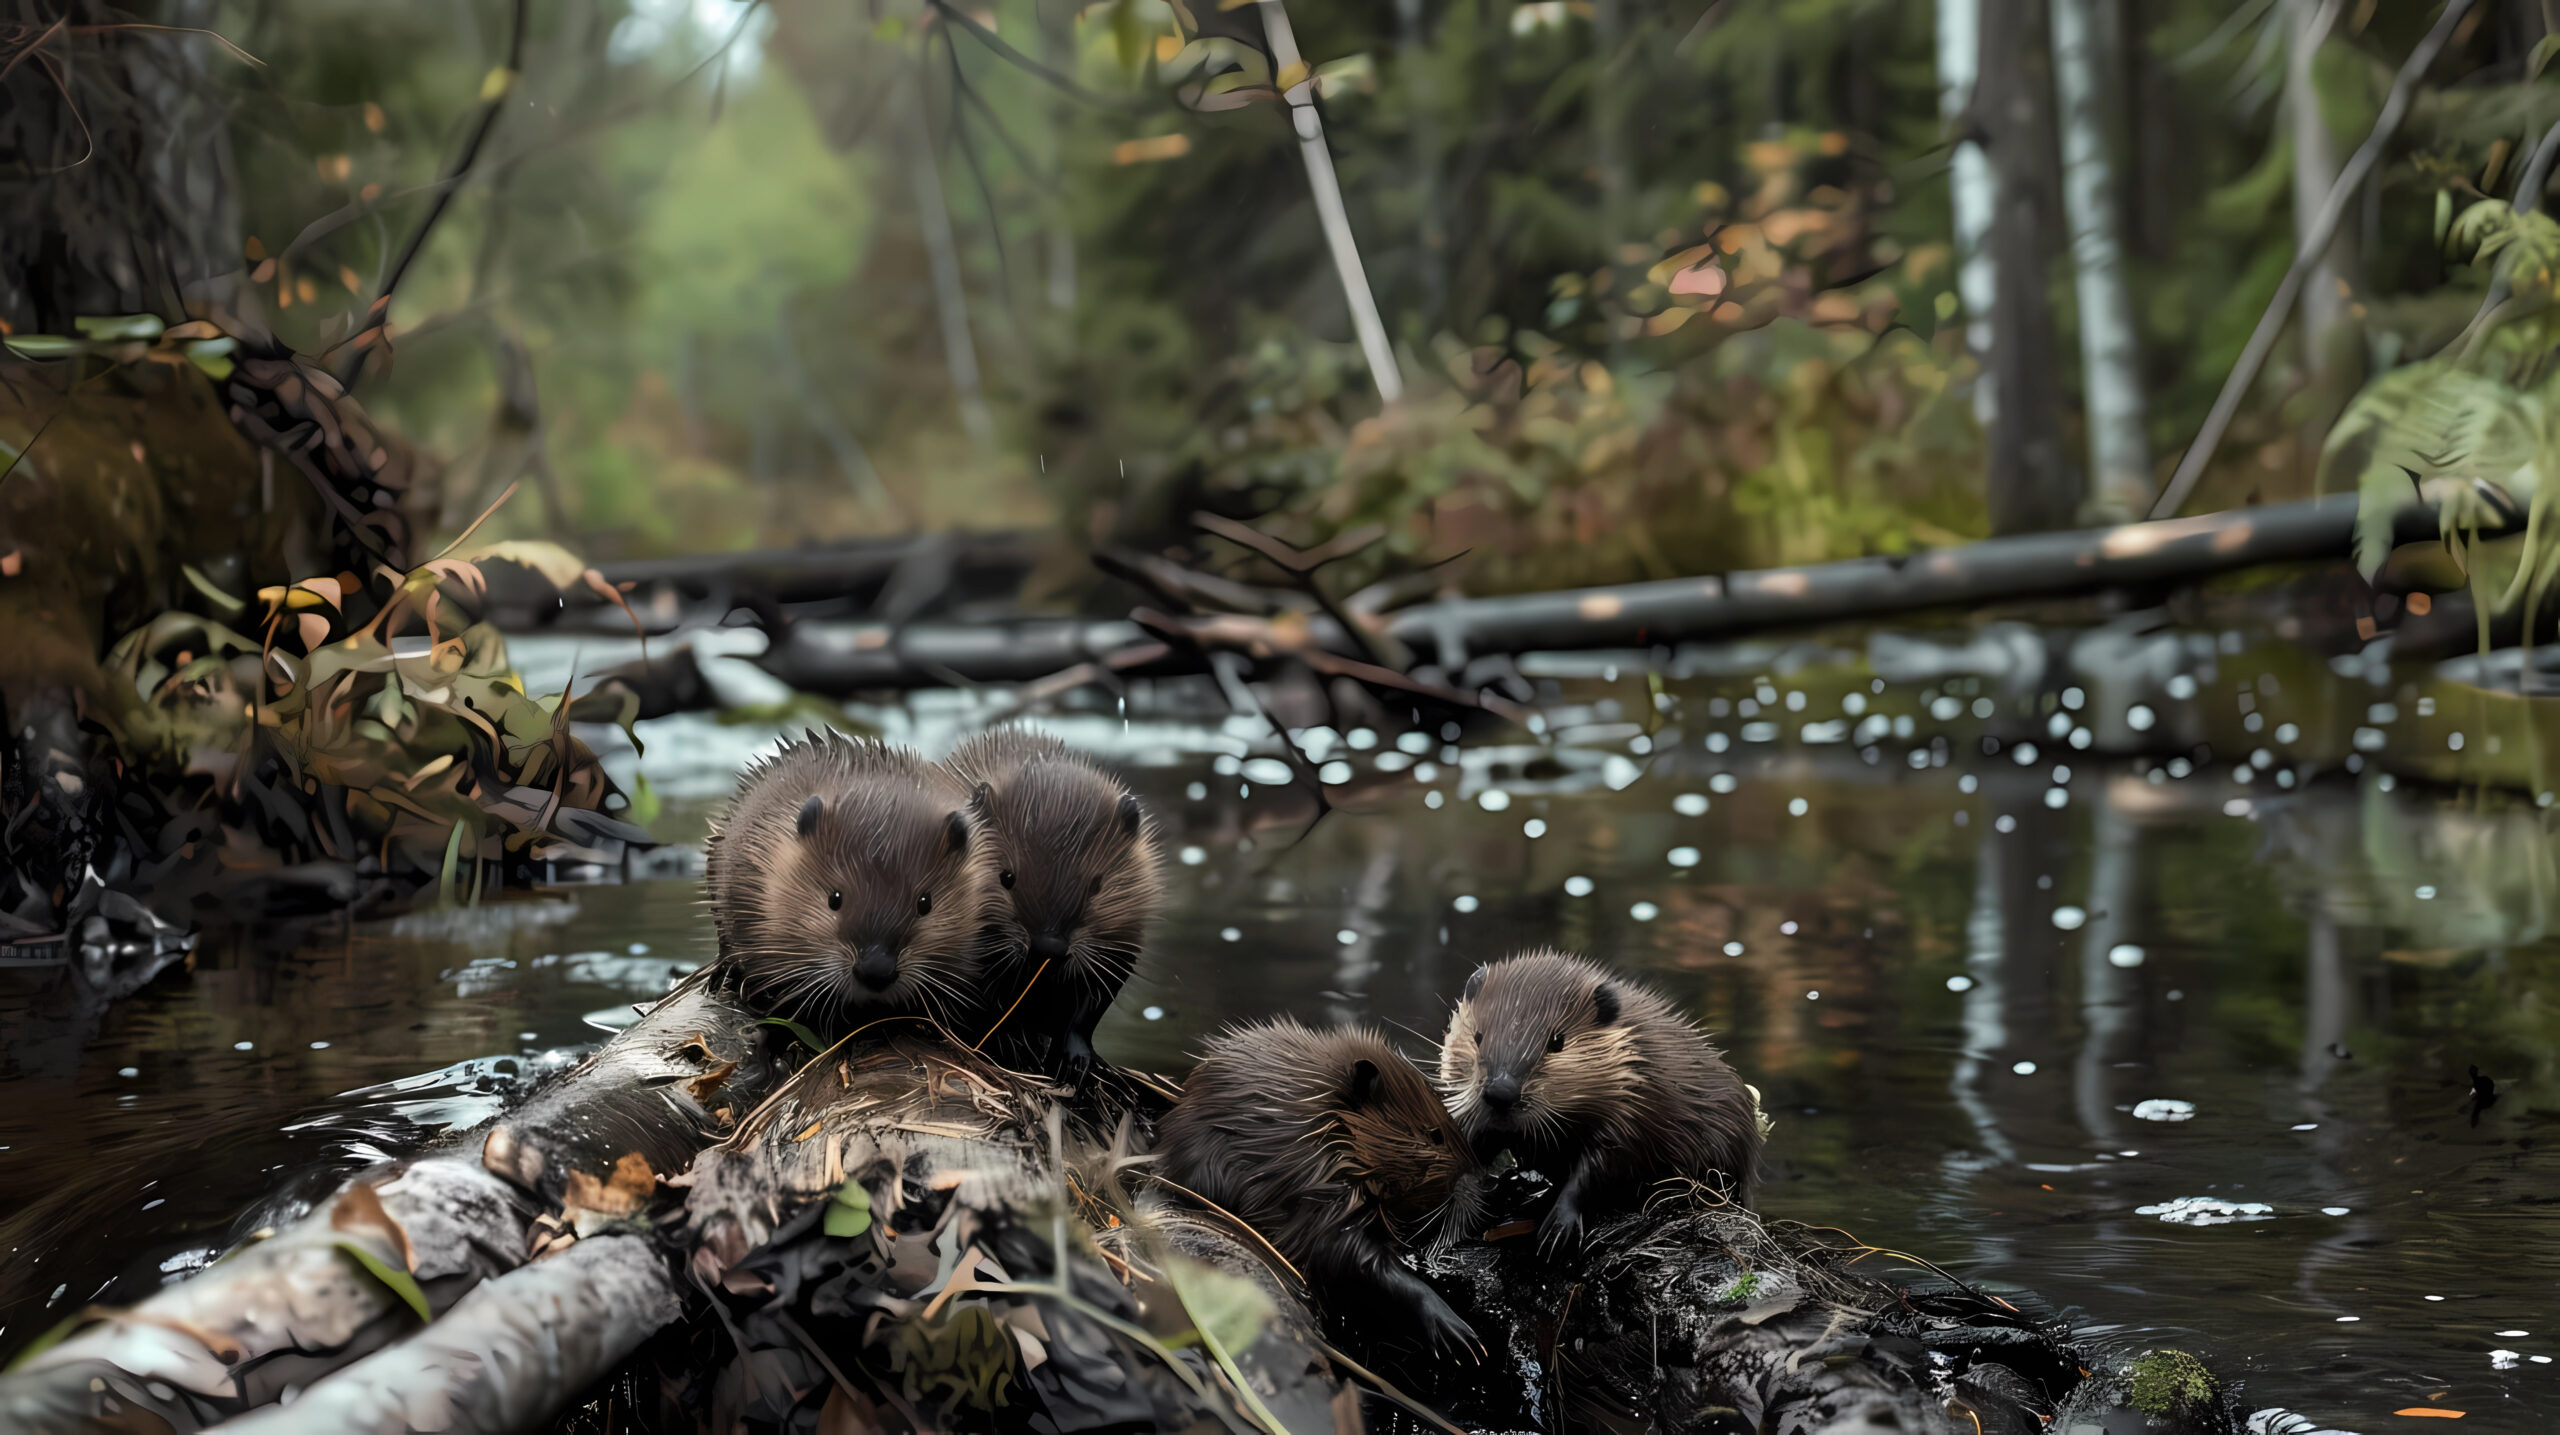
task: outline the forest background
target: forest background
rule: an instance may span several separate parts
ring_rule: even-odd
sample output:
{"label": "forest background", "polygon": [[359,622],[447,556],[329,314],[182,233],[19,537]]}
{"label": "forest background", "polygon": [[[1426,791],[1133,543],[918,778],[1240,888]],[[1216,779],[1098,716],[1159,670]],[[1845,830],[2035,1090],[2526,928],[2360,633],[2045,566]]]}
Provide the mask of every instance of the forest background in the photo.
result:
{"label": "forest background", "polygon": [[[1376,520],[1391,536],[1361,564],[1445,560],[1454,585],[1491,592],[1821,560],[2141,514],[2196,430],[2338,173],[2441,8],[2382,0],[1982,0],[1293,2],[1285,14],[1304,62],[1274,61],[1266,4],[670,0],[432,1],[226,0],[155,17],[221,35],[127,34],[198,69],[223,97],[229,185],[200,223],[211,268],[294,349],[341,355],[425,206],[451,200],[398,289],[366,402],[424,454],[447,532],[519,479],[539,498],[507,506],[489,532],[567,537],[592,561],[928,529],[1045,526],[1064,538],[1056,585],[1094,539],[1163,547],[1197,508],[1256,518],[1303,542]],[[2547,5],[2466,5],[2188,506],[2207,509],[2312,492],[2320,439],[2360,383],[2462,334],[2490,280],[2447,216],[2506,195],[2552,118]],[[1306,80],[1394,371],[1365,362],[1282,93]],[[459,182],[437,184],[491,99],[487,143]],[[14,332],[66,332],[74,316],[27,312]]]}

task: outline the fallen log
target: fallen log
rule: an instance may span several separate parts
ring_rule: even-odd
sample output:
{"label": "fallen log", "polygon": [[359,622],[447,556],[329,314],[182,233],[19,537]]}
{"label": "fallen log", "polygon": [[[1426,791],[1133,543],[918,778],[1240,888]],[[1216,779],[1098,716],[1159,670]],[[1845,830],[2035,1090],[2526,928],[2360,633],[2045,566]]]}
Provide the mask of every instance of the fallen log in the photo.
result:
{"label": "fallen log", "polygon": [[[2343,495],[2181,519],[1994,539],[1918,554],[1545,593],[1439,601],[1403,609],[1386,620],[1390,634],[1454,673],[1476,653],[1648,647],[1732,636],[1744,632],[2029,599],[2072,596],[2113,588],[2182,584],[2267,564],[2345,559],[2351,553],[2357,499]],[[2398,542],[2433,541],[2438,525],[2433,508],[2411,506],[2394,518]],[[1337,633],[1323,639],[1336,652],[1353,652]]]}
{"label": "fallen log", "polygon": [[292,1435],[306,1431],[377,1432],[384,1435],[430,1430],[455,1435],[533,1430],[614,1368],[651,1334],[677,1317],[682,1307],[665,1258],[647,1237],[624,1234],[582,1239],[563,1252],[482,1284],[427,1328],[320,1381],[289,1404],[273,1406],[220,1427],[240,1435]]}
{"label": "fallen log", "polygon": [[[599,566],[604,579],[625,594],[649,633],[667,632],[686,621],[715,623],[737,607],[824,605],[841,614],[863,614],[896,624],[957,603],[1011,598],[1038,560],[1038,536],[1030,532],[1001,530],[618,562]],[[557,592],[537,574],[510,564],[492,564],[484,617],[510,630],[590,626],[621,633],[630,626],[593,591]]]}
{"label": "fallen log", "polygon": [[644,1202],[660,1172],[675,1172],[774,1084],[779,1068],[768,1052],[770,1029],[699,981],[675,992],[578,1066],[543,1085],[516,1110],[415,1156],[362,1172],[321,1205],[130,1309],[81,1311],[56,1342],[31,1348],[0,1381],[0,1429],[37,1431],[131,1429],[140,1417],[186,1432],[258,1407],[379,1349],[579,1226],[628,1215]]}

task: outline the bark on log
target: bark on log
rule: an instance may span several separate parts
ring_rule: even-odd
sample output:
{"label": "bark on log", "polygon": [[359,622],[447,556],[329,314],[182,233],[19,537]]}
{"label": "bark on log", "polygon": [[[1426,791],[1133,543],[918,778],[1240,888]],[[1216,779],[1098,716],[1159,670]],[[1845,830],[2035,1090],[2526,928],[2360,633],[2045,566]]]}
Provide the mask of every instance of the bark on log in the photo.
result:
{"label": "bark on log", "polygon": [[676,1172],[769,1089],[779,1072],[756,1017],[696,982],[672,994],[576,1068],[541,1087],[518,1109],[416,1157],[364,1172],[307,1216],[126,1311],[109,1312],[0,1377],[0,1429],[38,1431],[149,1428],[150,1418],[182,1433],[273,1401],[286,1386],[305,1387],[414,1328],[417,1320],[391,1282],[368,1273],[366,1264],[410,1276],[431,1311],[448,1312],[477,1284],[523,1263],[535,1242],[578,1220],[629,1214],[660,1173]]}
{"label": "bark on log", "polygon": [[1100,662],[1152,640],[1134,623],[1031,618],[1008,625],[913,624],[900,628],[870,624],[848,627],[798,624],[756,664],[798,690],[829,696],[874,690],[1038,680],[1082,662]]}
{"label": "bark on log", "polygon": [[642,1235],[605,1235],[579,1241],[564,1252],[478,1286],[430,1327],[321,1381],[295,1400],[223,1425],[241,1435],[293,1435],[308,1431],[371,1432],[393,1435],[422,1430],[457,1435],[533,1430],[613,1369],[647,1337],[680,1314],[680,1300],[664,1256]]}

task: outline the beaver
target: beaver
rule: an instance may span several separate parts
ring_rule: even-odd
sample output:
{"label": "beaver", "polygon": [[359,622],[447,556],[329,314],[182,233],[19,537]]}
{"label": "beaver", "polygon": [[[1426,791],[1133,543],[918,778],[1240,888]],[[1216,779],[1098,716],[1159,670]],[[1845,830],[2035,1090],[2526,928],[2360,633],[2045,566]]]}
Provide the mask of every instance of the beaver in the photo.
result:
{"label": "beaver", "polygon": [[1681,1177],[1699,1181],[1746,1207],[1757,1176],[1762,1135],[1756,1098],[1701,1032],[1659,994],[1582,958],[1551,949],[1533,949],[1475,969],[1467,981],[1441,1050],[1441,1083],[1449,1108],[1482,1159],[1506,1148],[1555,1181],[1555,1201],[1538,1232],[1542,1250],[1578,1246],[1586,1216],[1639,1206],[1656,1183]]}
{"label": "beaver", "polygon": [[1398,1261],[1399,1253],[1434,1233],[1443,1242],[1473,1226],[1483,1179],[1462,1135],[1423,1073],[1370,1028],[1311,1029],[1287,1018],[1229,1028],[1213,1039],[1158,1132],[1157,1171],[1180,1191],[1225,1210],[1265,1237],[1339,1313],[1351,1302],[1382,1297],[1413,1316],[1435,1350],[1481,1348],[1473,1330],[1433,1288]]}
{"label": "beaver", "polygon": [[1091,1035],[1134,968],[1145,931],[1163,896],[1154,826],[1139,800],[1120,781],[1054,738],[1017,728],[999,728],[968,739],[945,760],[946,769],[973,792],[973,808],[983,821],[1001,892],[981,956],[983,1005],[966,1034],[1003,1061],[1029,1060],[1078,1085],[1095,1060]]}
{"label": "beaver", "polygon": [[945,1024],[977,1000],[976,954],[996,891],[993,851],[979,839],[967,792],[922,758],[876,741],[814,731],[752,764],[709,842],[706,872],[722,978],[753,1005],[811,1021],[833,1037],[882,1016],[922,1016]]}

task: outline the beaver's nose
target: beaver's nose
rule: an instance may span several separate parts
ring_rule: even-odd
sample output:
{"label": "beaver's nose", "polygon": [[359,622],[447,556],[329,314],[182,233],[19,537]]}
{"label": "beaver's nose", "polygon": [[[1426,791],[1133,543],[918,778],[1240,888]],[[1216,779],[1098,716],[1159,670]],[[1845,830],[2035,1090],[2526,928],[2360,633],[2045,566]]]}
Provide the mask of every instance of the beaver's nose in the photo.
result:
{"label": "beaver's nose", "polygon": [[1064,959],[1068,955],[1071,945],[1070,938],[1065,933],[1052,932],[1034,935],[1029,949],[1035,958],[1045,961],[1056,961]]}
{"label": "beaver's nose", "polygon": [[898,962],[896,956],[885,947],[874,946],[863,949],[859,954],[853,968],[855,977],[865,987],[875,992],[885,990],[898,980]]}
{"label": "beaver's nose", "polygon": [[1506,1073],[1492,1078],[1485,1083],[1482,1094],[1485,1104],[1494,1115],[1507,1115],[1516,1105],[1520,1096],[1520,1083],[1517,1077]]}

